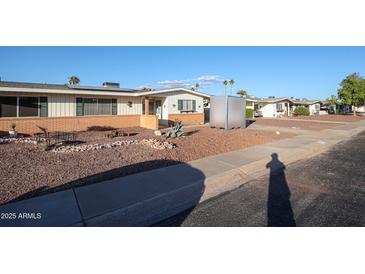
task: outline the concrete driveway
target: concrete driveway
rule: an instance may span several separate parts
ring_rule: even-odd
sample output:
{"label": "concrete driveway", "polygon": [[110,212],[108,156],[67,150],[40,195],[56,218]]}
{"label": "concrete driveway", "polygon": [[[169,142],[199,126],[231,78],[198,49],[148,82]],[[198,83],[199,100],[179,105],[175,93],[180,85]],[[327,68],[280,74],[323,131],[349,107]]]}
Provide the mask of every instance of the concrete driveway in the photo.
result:
{"label": "concrete driveway", "polygon": [[274,155],[271,161],[267,162],[267,168],[271,169],[273,165],[280,166],[268,175],[252,181],[237,189],[206,201],[200,204],[192,210],[184,212],[158,224],[158,226],[300,226],[365,226],[365,131],[349,140],[341,143],[330,150],[311,159],[302,160],[286,167],[280,160],[280,155]]}

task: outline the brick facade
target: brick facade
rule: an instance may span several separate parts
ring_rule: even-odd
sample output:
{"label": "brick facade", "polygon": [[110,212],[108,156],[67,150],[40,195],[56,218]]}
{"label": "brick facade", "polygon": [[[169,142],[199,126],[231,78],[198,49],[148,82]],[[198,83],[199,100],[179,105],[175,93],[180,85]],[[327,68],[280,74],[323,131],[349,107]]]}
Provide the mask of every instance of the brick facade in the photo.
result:
{"label": "brick facade", "polygon": [[119,128],[141,126],[141,115],[112,115],[108,116],[91,116],[69,117],[61,117],[29,118],[0,118],[0,131],[9,132],[11,123],[16,123],[16,129],[18,133],[29,134],[33,134],[42,131],[37,126],[43,127],[50,131],[83,131],[94,126]]}
{"label": "brick facade", "polygon": [[140,120],[140,125],[141,127],[155,130],[158,129],[158,117],[155,115],[141,115]]}
{"label": "brick facade", "polygon": [[204,124],[204,113],[192,113],[190,114],[169,114],[168,116],[168,120],[173,122],[177,121],[177,120],[182,122],[182,123],[187,125],[189,124],[193,125],[194,124]]}

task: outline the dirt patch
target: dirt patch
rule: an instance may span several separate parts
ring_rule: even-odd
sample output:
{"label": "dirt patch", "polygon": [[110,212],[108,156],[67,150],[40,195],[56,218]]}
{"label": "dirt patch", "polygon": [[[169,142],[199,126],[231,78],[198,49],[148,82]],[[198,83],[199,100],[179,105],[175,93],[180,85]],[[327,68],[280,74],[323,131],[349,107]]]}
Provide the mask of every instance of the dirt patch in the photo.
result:
{"label": "dirt patch", "polygon": [[333,128],[343,124],[333,123],[319,123],[307,121],[300,121],[299,119],[287,120],[282,120],[278,118],[276,119],[260,118],[262,119],[256,119],[255,125],[262,125],[279,127],[294,128],[308,130],[320,130]]}
{"label": "dirt patch", "polygon": [[[274,132],[239,129],[228,131],[203,127],[191,127],[185,129],[188,135],[187,137],[168,140],[177,145],[175,149],[157,150],[145,145],[122,146],[115,148],[92,151],[66,153],[58,153],[37,149],[35,145],[26,143],[16,144],[0,144],[0,157],[1,161],[0,172],[1,183],[0,188],[0,203],[18,200],[86,184],[93,183],[138,172],[144,171],[193,160],[212,155],[239,149],[280,139],[292,137],[293,134],[283,133],[277,136]],[[77,138],[83,144],[114,142],[118,140],[153,138],[159,140],[166,140],[162,137],[155,136],[152,130],[137,128],[129,128],[128,132],[138,133],[132,136],[119,137],[111,139],[105,137],[107,131],[92,131],[80,133]]]}
{"label": "dirt patch", "polygon": [[364,116],[342,115],[321,115],[317,116],[304,116],[290,117],[291,119],[300,120],[306,120],[325,121],[344,122],[353,122],[357,121],[364,120],[365,118]]}

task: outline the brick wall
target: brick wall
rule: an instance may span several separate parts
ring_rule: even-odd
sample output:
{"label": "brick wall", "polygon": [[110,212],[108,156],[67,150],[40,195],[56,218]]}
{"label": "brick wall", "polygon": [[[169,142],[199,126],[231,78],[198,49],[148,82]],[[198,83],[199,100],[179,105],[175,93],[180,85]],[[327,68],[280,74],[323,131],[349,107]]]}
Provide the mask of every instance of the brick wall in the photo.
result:
{"label": "brick wall", "polygon": [[90,127],[95,126],[119,128],[141,126],[141,115],[113,115],[109,116],[91,116],[69,117],[61,117],[33,118],[0,118],[0,131],[9,132],[11,123],[16,123],[16,129],[18,133],[31,134],[41,132],[37,125],[45,128],[49,131],[81,131],[86,130]]}
{"label": "brick wall", "polygon": [[168,120],[174,122],[177,120],[182,122],[184,124],[204,124],[204,113],[193,113],[189,114],[169,114],[168,116]]}
{"label": "brick wall", "polygon": [[140,120],[140,126],[146,128],[156,130],[154,129],[158,129],[158,117],[155,115],[141,115]]}

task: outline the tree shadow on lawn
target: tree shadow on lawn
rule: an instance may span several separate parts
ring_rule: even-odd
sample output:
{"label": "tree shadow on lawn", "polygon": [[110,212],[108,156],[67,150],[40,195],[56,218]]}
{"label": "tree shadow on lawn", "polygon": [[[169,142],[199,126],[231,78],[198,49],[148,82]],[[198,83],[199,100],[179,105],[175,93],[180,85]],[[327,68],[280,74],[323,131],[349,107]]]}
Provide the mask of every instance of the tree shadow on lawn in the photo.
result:
{"label": "tree shadow on lawn", "polygon": [[[166,204],[166,210],[182,207],[182,211],[184,210],[190,212],[195,208],[204,192],[205,188],[204,184],[205,176],[199,169],[194,168],[187,164],[179,161],[169,160],[152,160],[121,167],[82,178],[54,187],[42,186],[17,197],[5,203],[7,204],[35,197],[68,189],[76,188],[88,185],[100,183],[101,184],[106,181],[124,177],[128,175],[140,175],[141,180],[137,181],[140,186],[140,191],[149,194],[149,190],[153,193],[154,197],[160,197],[162,204]],[[176,165],[181,165],[184,176],[179,173],[175,178],[175,171],[161,170],[161,180],[153,181],[149,179],[147,171],[155,170],[156,169]],[[124,191],[128,191],[128,184],[132,184],[134,180],[126,181],[123,184],[123,195],[126,196]],[[161,195],[164,193],[171,193],[170,199],[165,200]],[[185,220],[181,218],[181,223],[175,223],[176,227]],[[100,197],[103,199],[108,199],[108,197]],[[135,190],[130,194],[135,195]],[[185,212],[186,217],[189,215]],[[175,212],[173,215],[179,213]],[[114,182],[117,184],[120,182]]]}

